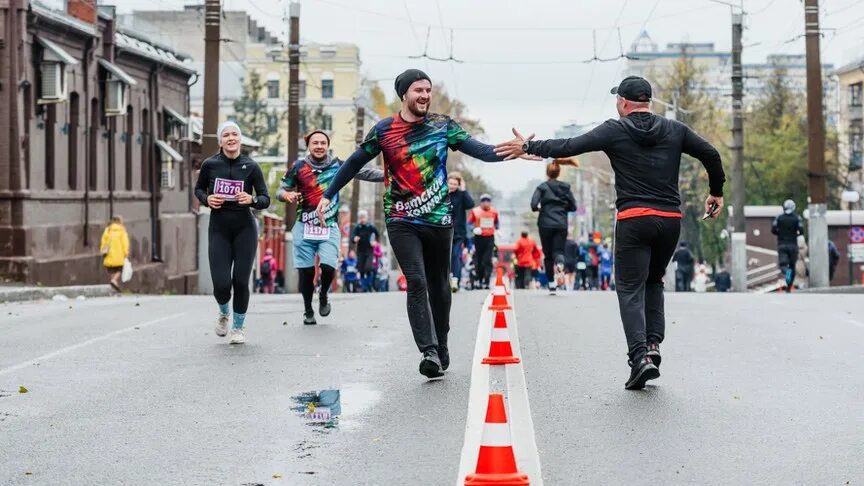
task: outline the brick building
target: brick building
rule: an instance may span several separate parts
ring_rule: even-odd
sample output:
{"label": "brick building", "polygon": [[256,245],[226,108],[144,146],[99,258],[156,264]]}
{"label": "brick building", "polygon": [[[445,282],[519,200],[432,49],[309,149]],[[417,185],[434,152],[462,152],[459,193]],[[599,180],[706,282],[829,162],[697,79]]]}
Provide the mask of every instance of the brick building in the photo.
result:
{"label": "brick building", "polygon": [[96,7],[93,0],[68,0],[65,12],[33,0],[7,0],[0,3],[0,97],[0,213],[0,279],[25,284],[59,285],[104,283],[99,244],[101,233],[113,214],[123,216],[130,236],[131,259],[136,269],[131,288],[144,291],[194,292],[197,285],[197,243],[196,216],[192,209],[192,187],[188,137],[189,87],[197,75],[182,55],[139,34],[117,28],[113,7]]}

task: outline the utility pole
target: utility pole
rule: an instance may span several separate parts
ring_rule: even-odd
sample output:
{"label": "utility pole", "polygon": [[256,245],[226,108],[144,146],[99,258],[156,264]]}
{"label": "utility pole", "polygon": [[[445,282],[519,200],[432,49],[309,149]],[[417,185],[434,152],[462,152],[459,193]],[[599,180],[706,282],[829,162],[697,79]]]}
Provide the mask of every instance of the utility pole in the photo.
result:
{"label": "utility pole", "polygon": [[825,138],[824,128],[822,72],[820,55],[819,0],[805,0],[805,20],[807,92],[808,148],[809,210],[809,223],[808,227],[810,266],[810,287],[818,288],[829,286],[828,253],[828,228],[826,216],[827,210],[827,194],[826,169],[824,156]]}
{"label": "utility pole", "polygon": [[739,13],[732,12],[732,73],[731,77],[732,89],[732,143],[730,147],[733,159],[731,175],[732,195],[732,212],[731,216],[732,236],[732,250],[731,254],[733,290],[737,292],[746,292],[747,260],[745,219],[744,211],[745,201],[745,184],[743,162],[743,79],[742,56],[743,11]]}
{"label": "utility pole", "polygon": [[220,53],[220,32],[221,10],[220,0],[206,0],[205,9],[205,67],[204,90],[204,113],[202,143],[203,156],[208,157],[218,152],[218,140],[216,132],[219,118],[219,75]]}
{"label": "utility pole", "polygon": [[292,2],[289,7],[290,23],[289,58],[289,92],[288,115],[288,163],[291,164],[299,156],[298,142],[300,137],[299,130],[299,88],[300,44],[300,14],[301,8],[300,4],[296,2]]}
{"label": "utility pole", "polygon": [[[352,222],[356,223],[358,220],[359,202],[360,182],[358,178],[354,178],[352,182],[352,190],[350,203],[350,207]],[[364,132],[365,108],[358,105],[356,108],[356,120],[355,142],[358,147],[363,142]]]}

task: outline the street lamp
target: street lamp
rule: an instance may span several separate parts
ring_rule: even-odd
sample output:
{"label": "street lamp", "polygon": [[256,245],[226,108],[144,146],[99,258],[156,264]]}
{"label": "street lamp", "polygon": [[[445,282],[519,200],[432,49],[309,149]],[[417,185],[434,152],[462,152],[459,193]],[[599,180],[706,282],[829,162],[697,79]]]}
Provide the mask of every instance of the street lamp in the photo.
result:
{"label": "street lamp", "polygon": [[860,200],[860,195],[857,191],[851,190],[844,190],[841,195],[841,200],[847,204],[849,215],[849,221],[848,236],[849,240],[847,243],[847,255],[849,275],[849,284],[853,285],[854,281],[853,276],[853,264],[850,251],[849,251],[851,243],[852,217],[852,205]]}

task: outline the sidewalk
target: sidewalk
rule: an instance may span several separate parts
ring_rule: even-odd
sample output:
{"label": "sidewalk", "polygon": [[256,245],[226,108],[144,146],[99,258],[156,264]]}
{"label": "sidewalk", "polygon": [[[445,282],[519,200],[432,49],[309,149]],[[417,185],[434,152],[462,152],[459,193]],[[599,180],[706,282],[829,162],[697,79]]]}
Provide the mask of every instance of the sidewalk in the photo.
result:
{"label": "sidewalk", "polygon": [[23,286],[0,286],[0,303],[5,302],[15,302],[44,299],[50,299],[57,295],[62,295],[70,299],[82,296],[90,298],[93,297],[104,297],[116,294],[109,285],[81,285],[79,286],[47,287]]}

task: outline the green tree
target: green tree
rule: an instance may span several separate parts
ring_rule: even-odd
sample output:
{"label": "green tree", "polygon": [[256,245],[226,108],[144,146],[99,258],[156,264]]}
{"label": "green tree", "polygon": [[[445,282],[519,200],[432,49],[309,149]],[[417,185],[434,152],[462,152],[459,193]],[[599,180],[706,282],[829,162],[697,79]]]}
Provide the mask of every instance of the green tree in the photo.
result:
{"label": "green tree", "polygon": [[[670,70],[656,81],[655,88],[656,97],[667,102],[672,102],[681,108],[677,112],[677,119],[688,125],[717,148],[724,162],[730,160],[728,149],[724,140],[728,132],[728,115],[720,110],[714,101],[707,93],[704,77],[704,69],[696,65],[693,58],[682,52],[682,56],[675,62]],[[727,214],[723,212],[717,220],[701,221],[704,210],[704,201],[708,194],[708,180],[706,171],[699,161],[690,156],[682,156],[679,180],[680,193],[682,200],[682,238],[688,241],[698,258],[710,264],[722,262],[726,249],[726,243],[721,234],[726,225]],[[655,106],[663,115],[667,108]],[[728,182],[724,196],[729,200]]]}
{"label": "green tree", "polygon": [[261,143],[260,153],[267,155],[278,155],[281,141],[279,130],[281,121],[285,119],[286,114],[273,108],[269,108],[267,103],[263,96],[265,88],[259,73],[253,70],[249,73],[249,77],[244,84],[241,97],[234,102],[235,117],[245,135]]}

